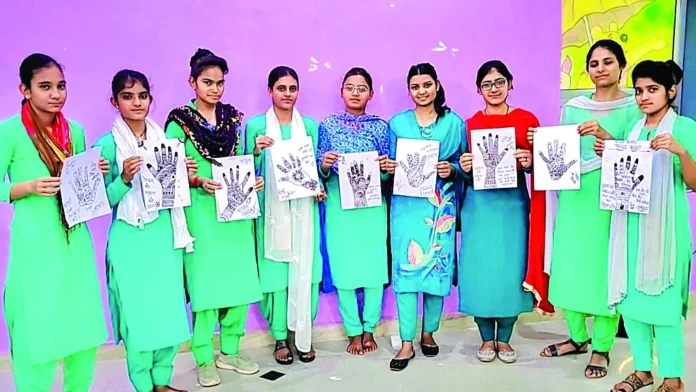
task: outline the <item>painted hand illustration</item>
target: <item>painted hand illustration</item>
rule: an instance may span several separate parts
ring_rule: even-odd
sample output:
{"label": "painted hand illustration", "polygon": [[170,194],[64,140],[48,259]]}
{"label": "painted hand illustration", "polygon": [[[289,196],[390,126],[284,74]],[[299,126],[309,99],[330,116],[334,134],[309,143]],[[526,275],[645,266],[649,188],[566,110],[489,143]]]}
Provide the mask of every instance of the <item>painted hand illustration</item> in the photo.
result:
{"label": "painted hand illustration", "polygon": [[100,176],[91,176],[94,178],[90,178],[90,172],[89,167],[80,167],[76,170],[74,181],[70,181],[70,185],[74,191],[78,200],[78,204],[82,207],[91,205],[96,200],[96,193],[100,180]]}
{"label": "painted hand illustration", "polygon": [[292,154],[289,154],[288,159],[282,158],[284,165],[276,165],[285,175],[278,180],[282,182],[289,182],[297,186],[313,191],[317,190],[318,186],[318,182],[310,177],[303,167],[300,158],[296,157]]}
{"label": "painted hand illustration", "polygon": [[169,208],[174,207],[176,176],[176,168],[178,160],[178,152],[174,152],[172,156],[172,148],[162,144],[161,146],[161,150],[157,147],[154,148],[156,161],[157,161],[157,169],[148,163],[147,167],[152,174],[162,187],[162,201],[161,206],[164,208]]}
{"label": "painted hand illustration", "polygon": [[246,190],[244,189],[251,176],[251,172],[247,172],[244,178],[240,182],[240,174],[239,167],[238,165],[234,171],[231,167],[229,177],[223,172],[223,179],[227,187],[227,196],[228,204],[221,214],[221,217],[226,221],[231,219],[236,209],[246,201],[254,188],[250,186]]}
{"label": "painted hand illustration", "polygon": [[495,170],[509,150],[509,147],[499,152],[499,138],[497,134],[494,138],[490,132],[487,141],[485,136],[482,138],[483,148],[481,143],[476,143],[483,157],[486,170],[486,175],[484,185],[484,189],[494,188],[496,185]]}
{"label": "painted hand illustration", "polygon": [[574,160],[565,165],[566,142],[562,143],[559,150],[559,141],[554,139],[553,148],[551,142],[548,143],[548,158],[539,150],[539,154],[542,160],[546,163],[551,180],[556,181],[562,178],[569,168],[578,162]]}
{"label": "painted hand illustration", "polygon": [[411,187],[416,188],[420,187],[424,182],[435,174],[434,167],[433,170],[426,174],[424,172],[425,163],[427,159],[427,156],[420,157],[420,155],[417,151],[414,155],[407,154],[407,164],[400,160],[399,164],[403,169],[406,172],[408,181]]}
{"label": "painted hand illustration", "polygon": [[643,181],[644,177],[643,175],[635,176],[639,161],[637,157],[631,167],[631,158],[629,155],[625,161],[622,157],[619,162],[614,164],[614,181],[618,207],[619,210],[623,210],[627,208],[630,197],[635,188]]}
{"label": "painted hand illustration", "polygon": [[363,162],[357,162],[355,161],[350,164],[349,179],[351,187],[353,191],[354,199],[354,207],[366,207],[367,205],[366,193],[371,181],[371,172],[365,178],[364,171],[364,166]]}

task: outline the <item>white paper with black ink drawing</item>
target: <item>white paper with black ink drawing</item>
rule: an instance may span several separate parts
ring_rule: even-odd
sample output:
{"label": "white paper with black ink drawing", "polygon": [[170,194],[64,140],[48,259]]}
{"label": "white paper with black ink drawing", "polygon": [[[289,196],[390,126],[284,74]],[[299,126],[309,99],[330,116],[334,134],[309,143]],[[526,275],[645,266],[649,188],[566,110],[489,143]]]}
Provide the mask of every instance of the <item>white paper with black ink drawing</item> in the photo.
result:
{"label": "white paper with black ink drawing", "polygon": [[252,154],[251,155],[235,156],[215,159],[223,166],[212,165],[212,172],[213,180],[218,182],[222,185],[222,189],[216,191],[215,195],[217,210],[218,221],[223,222],[258,218],[260,215],[260,210],[258,196],[254,188],[256,180],[254,162]]}
{"label": "white paper with black ink drawing", "polygon": [[377,151],[372,151],[368,152],[342,154],[338,159],[339,182],[342,210],[361,208],[382,206],[381,181],[380,170]]}
{"label": "white paper with black ink drawing", "polygon": [[268,149],[271,159],[279,201],[284,201],[316,196],[320,194],[321,190],[319,184],[319,180],[312,139],[309,137],[301,137],[288,140],[275,142],[273,146]]}
{"label": "white paper with black ink drawing", "polygon": [[395,171],[393,194],[397,195],[426,198],[434,195],[437,177],[436,172],[436,165],[438,161],[439,153],[439,141],[434,141],[401,138],[397,139],[396,154],[396,160],[398,165]]}
{"label": "white paper with black ink drawing", "polygon": [[83,153],[67,158],[62,169],[60,188],[62,203],[67,223],[71,227],[94,218],[111,214],[111,208],[108,201],[103,176],[99,166],[101,148],[94,148]]}
{"label": "white paper with black ink drawing", "polygon": [[639,141],[633,140],[623,141],[607,140],[605,144],[602,161],[600,200],[600,208],[606,210],[624,210],[637,213],[645,214],[649,213],[653,154],[649,141]]}
{"label": "white paper with black ink drawing", "polygon": [[577,125],[563,125],[563,126],[538,127],[534,134],[533,153],[534,189],[538,191],[553,190],[577,190],[581,188],[580,173],[580,136],[577,130]]}
{"label": "white paper with black ink drawing", "polygon": [[517,166],[514,152],[516,148],[515,133],[515,128],[502,128],[498,129],[471,130],[471,141],[473,157],[472,170],[474,190],[513,188],[517,187]]}
{"label": "white paper with black ink drawing", "polygon": [[143,164],[140,171],[143,194],[146,210],[150,211],[191,206],[191,202],[184,145],[179,139],[170,139],[161,141],[144,141],[139,148],[139,153],[143,158]]}

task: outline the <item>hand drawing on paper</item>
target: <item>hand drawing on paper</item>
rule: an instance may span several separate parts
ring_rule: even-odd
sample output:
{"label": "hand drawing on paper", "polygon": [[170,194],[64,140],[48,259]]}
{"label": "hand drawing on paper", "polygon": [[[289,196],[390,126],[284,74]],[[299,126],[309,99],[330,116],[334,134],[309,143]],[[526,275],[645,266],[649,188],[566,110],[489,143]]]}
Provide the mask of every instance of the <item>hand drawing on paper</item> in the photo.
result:
{"label": "hand drawing on paper", "polygon": [[639,164],[639,160],[637,157],[631,167],[631,156],[627,156],[625,163],[622,157],[618,163],[614,163],[614,181],[617,203],[617,209],[622,210],[627,209],[629,200],[633,192],[643,180],[645,176],[641,175],[635,176]]}
{"label": "hand drawing on paper", "polygon": [[569,163],[565,164],[566,143],[562,142],[559,150],[559,140],[553,140],[553,148],[550,140],[548,143],[548,157],[546,157],[542,151],[539,151],[539,155],[546,165],[550,176],[551,180],[556,181],[560,180],[568,171],[571,167],[577,163],[577,160],[573,159]]}
{"label": "hand drawing on paper", "polygon": [[367,207],[367,190],[371,182],[372,174],[370,173],[365,177],[364,163],[354,161],[350,164],[349,181],[353,191],[354,201],[354,207]]}
{"label": "hand drawing on paper", "polygon": [[284,182],[288,182],[294,185],[302,187],[308,190],[315,191],[318,186],[318,181],[312,179],[303,166],[300,158],[295,156],[291,152],[286,159],[286,157],[282,157],[283,165],[278,164],[277,168],[285,174],[277,181]]}
{"label": "hand drawing on paper", "polygon": [[160,183],[162,190],[162,195],[161,206],[164,208],[170,208],[174,206],[175,196],[175,191],[178,156],[178,151],[173,154],[171,146],[167,146],[163,143],[160,148],[154,146],[154,153],[157,164],[157,168],[153,167],[150,163],[147,163],[147,167],[156,180]]}
{"label": "hand drawing on paper", "polygon": [[101,149],[97,148],[68,158],[65,163],[61,173],[60,198],[67,221],[70,227],[94,218],[107,215],[111,212],[106,192],[103,176],[98,165]]}
{"label": "hand drawing on paper", "polygon": [[226,221],[231,219],[236,209],[246,201],[253,190],[253,186],[246,189],[244,189],[251,176],[251,172],[247,172],[244,178],[240,182],[240,169],[237,165],[235,171],[230,167],[229,174],[229,178],[224,172],[222,175],[227,188],[227,206],[221,214],[221,218]]}
{"label": "hand drawing on paper", "polygon": [[90,173],[90,166],[81,166],[77,168],[74,179],[70,184],[78,200],[78,203],[82,208],[93,204],[96,198],[97,190],[102,181],[101,175],[94,172]]}
{"label": "hand drawing on paper", "polygon": [[435,174],[435,169],[425,172],[425,164],[428,157],[426,156],[421,157],[418,151],[413,154],[407,154],[407,164],[400,160],[399,164],[404,170],[406,172],[409,185],[414,188],[420,187],[424,182]]}
{"label": "hand drawing on paper", "polygon": [[496,188],[496,169],[510,149],[506,148],[499,150],[499,137],[497,133],[493,139],[491,132],[488,135],[488,140],[484,137],[482,138],[483,148],[480,142],[476,144],[482,155],[486,169],[486,173],[484,185],[485,189]]}

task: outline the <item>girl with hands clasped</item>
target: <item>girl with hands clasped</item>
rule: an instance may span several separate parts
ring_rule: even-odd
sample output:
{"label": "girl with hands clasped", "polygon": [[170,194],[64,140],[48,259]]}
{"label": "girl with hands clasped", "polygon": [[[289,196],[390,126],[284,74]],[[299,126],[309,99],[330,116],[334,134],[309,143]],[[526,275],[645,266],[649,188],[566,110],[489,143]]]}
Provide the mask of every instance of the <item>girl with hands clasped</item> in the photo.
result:
{"label": "girl with hands clasped", "polygon": [[[332,284],[337,288],[340,313],[350,342],[347,348],[348,353],[359,356],[378,349],[373,334],[381,317],[384,286],[388,281],[387,250],[387,205],[384,199],[380,207],[362,208],[368,206],[368,187],[372,184],[379,184],[389,178],[387,163],[389,148],[389,130],[387,122],[375,115],[366,114],[366,106],[373,96],[373,87],[371,75],[363,68],[352,68],[345,76],[340,92],[346,107],[344,111],[332,114],[320,123],[317,157],[320,175],[326,186],[328,197],[326,203],[326,218],[322,229],[326,236]],[[366,172],[362,163],[348,161],[349,171],[339,173],[337,161],[341,154],[368,152],[376,152],[382,174],[377,178]],[[339,184],[339,176],[349,176],[355,209],[344,210],[341,201],[341,190]],[[364,307],[361,321],[356,290],[362,288],[364,293]]]}
{"label": "girl with hands clasped", "polygon": [[[51,391],[58,362],[62,360],[64,367],[63,390],[88,391],[93,379],[97,349],[107,338],[92,241],[86,223],[69,228],[61,202],[60,177],[64,162],[68,157],[85,151],[85,133],[81,126],[63,116],[61,111],[67,99],[67,84],[59,62],[46,55],[37,53],[26,57],[20,67],[20,91],[23,96],[21,113],[0,123],[0,202],[11,203],[14,211],[10,235],[8,272],[4,295],[5,314],[10,337],[12,365],[17,391]],[[109,170],[108,163],[102,159],[100,167],[104,173]]]}
{"label": "girl with hands clasped", "polygon": [[[613,211],[611,220],[610,243],[609,307],[622,315],[633,355],[634,372],[623,381],[615,385],[613,391],[634,391],[654,383],[653,368],[653,345],[656,340],[658,371],[664,380],[657,392],[680,392],[686,390],[682,380],[684,373],[684,340],[682,320],[687,314],[690,282],[691,246],[691,232],[689,220],[689,206],[686,196],[686,188],[696,188],[696,164],[693,157],[696,152],[696,122],[689,118],[677,115],[671,107],[677,94],[677,86],[684,75],[679,66],[671,61],[664,62],[644,61],[635,66],[632,75],[636,101],[645,117],[626,129],[625,139],[630,140],[649,140],[652,150],[652,175],[649,199],[650,207],[648,215],[621,211]],[[635,186],[644,176],[635,174],[635,168],[642,163],[629,157],[633,168],[626,182]]]}
{"label": "girl with hands clasped", "polygon": [[[142,140],[163,141],[167,138],[160,126],[148,117],[152,101],[149,82],[144,74],[130,70],[121,70],[112,79],[112,104],[119,112],[110,131],[95,142],[95,147],[101,147],[101,156],[110,163],[112,169],[104,176],[109,202],[114,209],[106,251],[108,292],[115,342],[124,341],[129,378],[136,391],[176,392],[169,385],[173,371],[173,362],[180,344],[190,340],[184,288],[184,252],[192,252],[194,239],[189,233],[184,208],[177,208],[148,212],[145,207],[140,175],[143,159],[137,155],[139,144]],[[191,176],[197,168],[196,161],[189,157],[186,162]]]}
{"label": "girl with hands clasped", "polygon": [[[529,265],[537,274],[534,278],[540,278],[543,271],[543,247],[528,249],[528,243],[535,247],[537,242],[529,240],[530,234],[543,241],[544,205],[544,192],[532,191],[530,224],[530,201],[525,174],[532,167],[531,147],[526,138],[528,128],[540,126],[537,118],[531,113],[522,109],[511,107],[507,102],[509,93],[513,88],[513,76],[504,63],[496,60],[484,63],[479,69],[476,80],[477,91],[483,98],[486,107],[466,121],[466,135],[470,145],[462,144],[462,154],[460,161],[466,180],[467,191],[461,207],[461,225],[469,229],[463,230],[458,269],[459,310],[475,318],[483,342],[476,356],[481,362],[490,362],[497,358],[506,363],[514,363],[518,356],[510,344],[513,328],[520,313],[532,311],[534,303],[534,296],[522,288]],[[471,171],[473,158],[471,148],[481,148],[481,140],[471,140],[471,130],[514,127],[517,149],[514,154],[518,161],[517,188],[474,191]],[[537,295],[537,306],[552,311],[546,299],[545,281],[530,280],[534,283],[526,287]],[[490,152],[482,149],[483,154]]]}

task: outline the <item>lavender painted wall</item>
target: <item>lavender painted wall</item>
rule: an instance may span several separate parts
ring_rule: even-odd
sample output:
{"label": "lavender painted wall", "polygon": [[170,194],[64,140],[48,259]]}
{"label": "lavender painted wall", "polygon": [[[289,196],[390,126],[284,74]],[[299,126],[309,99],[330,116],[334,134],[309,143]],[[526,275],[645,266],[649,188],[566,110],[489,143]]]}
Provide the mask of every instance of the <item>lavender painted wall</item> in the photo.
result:
{"label": "lavender painted wall", "polygon": [[[339,89],[342,74],[352,66],[364,66],[373,74],[377,92],[369,110],[387,118],[397,112],[412,107],[405,84],[406,71],[412,63],[427,61],[434,63],[440,73],[450,106],[464,118],[482,106],[474,87],[475,70],[483,62],[494,57],[506,61],[515,76],[515,89],[512,94],[512,103],[535,112],[543,124],[554,124],[559,114],[559,65],[557,60],[561,45],[560,2],[504,0],[474,1],[424,0],[270,0],[255,2],[239,0],[168,0],[101,2],[78,0],[61,2],[34,0],[12,3],[0,31],[0,119],[13,115],[19,110],[18,65],[25,56],[36,51],[48,53],[64,64],[70,93],[65,113],[86,127],[88,144],[109,130],[115,113],[108,103],[110,80],[115,72],[125,67],[143,71],[151,78],[155,100],[153,116],[160,123],[171,108],[186,102],[192,95],[187,83],[189,59],[197,47],[207,47],[227,59],[231,67],[224,101],[233,103],[250,117],[266,110],[270,103],[265,87],[266,74],[274,65],[285,64],[294,67],[300,74],[301,84],[300,111],[319,120],[329,113],[341,109]],[[12,209],[4,203],[0,208],[0,281],[4,283]],[[101,219],[90,223],[101,281],[104,282],[103,257],[109,219]],[[318,324],[340,323],[334,296],[322,296]],[[385,317],[395,318],[394,294],[388,289],[385,302]],[[254,308],[248,320],[249,329],[265,328],[265,323]],[[9,351],[5,323],[0,323],[0,353]],[[456,312],[456,293],[447,299],[447,312]]]}

